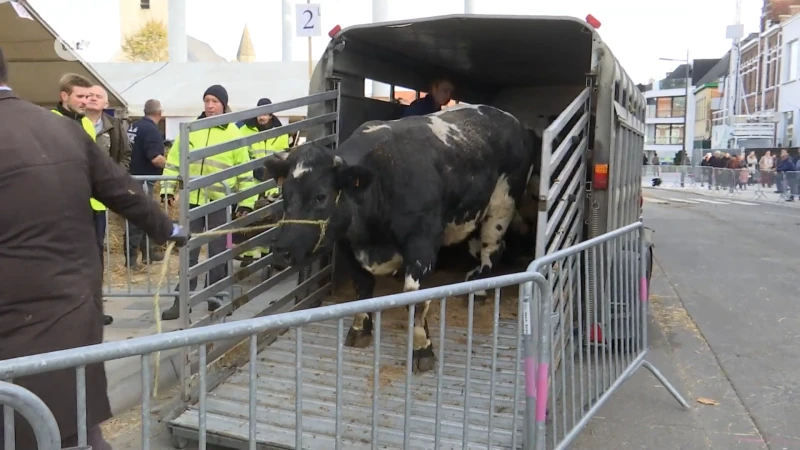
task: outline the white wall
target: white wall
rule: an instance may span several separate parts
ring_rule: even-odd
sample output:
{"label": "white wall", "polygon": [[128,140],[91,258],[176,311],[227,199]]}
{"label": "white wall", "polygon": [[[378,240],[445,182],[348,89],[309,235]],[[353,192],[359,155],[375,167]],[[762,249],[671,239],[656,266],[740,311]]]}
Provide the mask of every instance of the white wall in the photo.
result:
{"label": "white wall", "polygon": [[[778,123],[776,141],[784,145],[789,145],[785,138],[786,126],[786,112],[793,111],[794,136],[792,140],[793,147],[798,145],[798,127],[800,123],[800,16],[796,16],[782,24],[782,50],[783,54],[781,68],[781,85],[778,103],[778,110],[781,114],[780,122]],[[797,42],[794,54],[790,54],[791,42]]]}

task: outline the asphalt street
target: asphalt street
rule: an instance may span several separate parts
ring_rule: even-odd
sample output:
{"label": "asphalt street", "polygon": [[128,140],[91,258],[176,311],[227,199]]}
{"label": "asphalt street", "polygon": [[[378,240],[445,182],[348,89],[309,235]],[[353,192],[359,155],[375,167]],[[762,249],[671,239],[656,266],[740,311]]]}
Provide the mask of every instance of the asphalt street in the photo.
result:
{"label": "asphalt street", "polygon": [[[800,271],[800,253],[797,245],[800,228],[800,210],[773,202],[733,202],[714,197],[657,189],[645,189],[644,219],[647,225],[655,230],[655,258],[665,277],[710,349],[725,378],[718,380],[721,386],[729,382],[734,390],[718,401],[741,402],[751,423],[757,428],[757,435],[742,439],[757,444],[760,438],[770,449],[800,449],[800,310],[797,305],[800,286],[794,275]],[[739,425],[747,427],[747,419]]]}

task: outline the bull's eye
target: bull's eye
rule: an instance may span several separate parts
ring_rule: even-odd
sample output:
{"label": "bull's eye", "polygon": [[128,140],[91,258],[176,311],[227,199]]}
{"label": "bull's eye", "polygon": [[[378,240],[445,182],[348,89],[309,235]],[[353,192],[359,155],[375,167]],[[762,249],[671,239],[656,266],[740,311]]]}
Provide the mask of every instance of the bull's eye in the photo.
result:
{"label": "bull's eye", "polygon": [[321,204],[325,202],[327,198],[327,195],[325,194],[318,194],[316,198],[317,202]]}

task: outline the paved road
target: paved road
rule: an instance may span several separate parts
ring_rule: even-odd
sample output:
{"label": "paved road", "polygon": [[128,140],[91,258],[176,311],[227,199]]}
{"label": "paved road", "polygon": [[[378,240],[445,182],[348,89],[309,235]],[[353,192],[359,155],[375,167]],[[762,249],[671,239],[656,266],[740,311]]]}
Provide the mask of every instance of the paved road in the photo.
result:
{"label": "paved road", "polygon": [[800,448],[800,355],[800,316],[797,302],[800,292],[797,275],[800,270],[800,252],[797,245],[800,228],[800,210],[771,202],[733,202],[715,197],[654,189],[645,189],[645,222],[655,230],[656,258],[667,279],[708,344],[725,377],[720,383],[730,382],[734,392],[726,393],[725,400],[740,400],[761,436],[747,438],[755,443],[762,438],[769,449],[796,449]]}

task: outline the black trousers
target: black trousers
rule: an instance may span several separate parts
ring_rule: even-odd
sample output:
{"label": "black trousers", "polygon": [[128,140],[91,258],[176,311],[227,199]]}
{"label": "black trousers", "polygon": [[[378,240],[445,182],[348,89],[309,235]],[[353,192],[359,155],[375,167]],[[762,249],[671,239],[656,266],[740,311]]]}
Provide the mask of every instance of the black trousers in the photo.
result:
{"label": "black trousers", "polygon": [[[126,249],[126,260],[131,264],[136,261],[137,253],[141,252],[143,261],[147,255],[147,241],[145,232],[132,224],[129,224],[127,236],[124,229],[123,231],[123,237],[125,244],[124,248]],[[149,194],[154,190],[155,181],[144,181],[144,191]]]}
{"label": "black trousers", "polygon": [[[199,234],[208,229],[212,229],[227,223],[229,219],[227,209],[223,209],[212,212],[207,216],[198,218],[190,222],[190,230],[192,234]],[[221,236],[210,241],[208,245],[208,259],[226,250],[227,248],[226,236]],[[228,276],[227,264],[223,263],[209,270],[209,277],[207,287]],[[189,257],[190,266],[194,266],[198,264],[201,247],[190,250]],[[190,290],[195,292],[197,285],[197,277],[189,279]],[[190,205],[190,208],[197,208],[199,205]],[[176,292],[180,286],[176,285]],[[208,223],[206,228],[206,218]]]}

